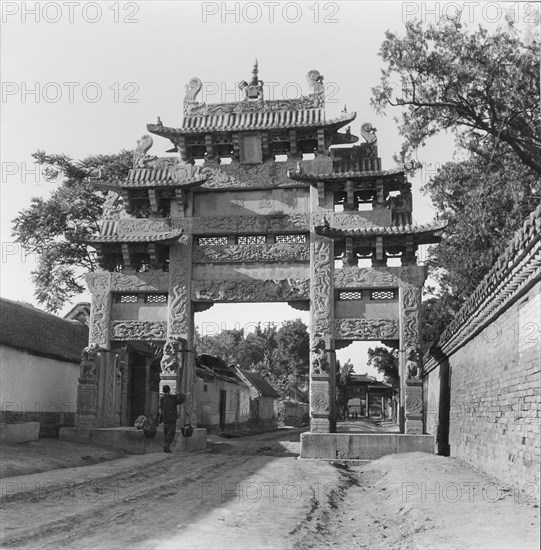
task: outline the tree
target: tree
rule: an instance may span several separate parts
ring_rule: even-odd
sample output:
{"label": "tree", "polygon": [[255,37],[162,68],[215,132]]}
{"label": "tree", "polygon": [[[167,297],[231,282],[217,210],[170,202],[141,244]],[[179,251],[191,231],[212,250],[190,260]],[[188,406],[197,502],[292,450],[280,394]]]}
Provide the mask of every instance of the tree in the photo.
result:
{"label": "tree", "polygon": [[292,379],[296,380],[297,386],[303,386],[308,376],[309,364],[309,337],[306,325],[299,319],[284,322],[278,330],[272,323],[263,328],[259,324],[254,331],[245,335],[243,330],[227,330],[215,335],[199,336],[196,332],[196,348],[198,354],[207,354],[219,357],[228,363],[238,364],[242,369],[255,370],[263,374],[279,393],[283,394],[287,388],[291,389]]}
{"label": "tree", "polygon": [[[533,39],[527,44],[518,35],[510,21],[506,30],[498,29],[492,34],[481,28],[474,32],[466,31],[458,18],[449,18],[436,26],[414,21],[407,23],[404,38],[388,31],[379,53],[386,64],[379,87],[373,88],[373,104],[380,113],[390,106],[401,108],[404,113],[398,127],[404,141],[398,160],[411,161],[411,155],[431,137],[442,130],[454,132],[458,145],[463,151],[462,160],[445,164],[423,189],[431,198],[441,218],[448,223],[443,242],[430,250],[429,264],[431,274],[439,286],[423,304],[423,351],[435,342],[458,310],[490,269],[524,219],[540,202],[541,140],[539,75],[539,42]],[[396,89],[400,89],[403,96],[392,99]],[[413,169],[421,166],[413,160]]]}
{"label": "tree", "polygon": [[379,346],[373,349],[369,347],[368,352],[368,366],[374,366],[378,372],[383,375],[386,382],[394,387],[397,387],[399,383],[398,356],[398,351]]}
{"label": "tree", "polygon": [[74,230],[82,235],[93,235],[99,233],[102,208],[105,198],[105,193],[96,189],[88,183],[88,178],[101,170],[101,177],[107,181],[114,182],[124,179],[132,164],[133,152],[125,151],[115,155],[104,155],[90,156],[80,162],[74,161],[66,155],[49,155],[40,150],[32,155],[43,169],[43,174],[49,182],[63,175],[63,181],[48,199],[37,197],[32,198],[30,207],[21,211],[13,221],[13,234],[15,241],[22,245],[26,252],[35,254],[37,258],[37,267],[31,274],[35,289],[35,295],[39,303],[44,305],[46,310],[56,312],[72,298],[85,290],[82,281],[84,273],[95,269],[95,262],[90,248],[83,244],[68,241],[64,236],[64,232]]}
{"label": "tree", "polygon": [[[539,42],[535,40],[526,45],[516,33],[498,28],[493,34],[481,27],[475,32],[466,32],[459,17],[445,19],[437,25],[424,26],[419,20],[406,22],[406,35],[402,38],[388,31],[379,53],[386,65],[382,72],[381,84],[373,89],[372,105],[381,113],[390,105],[406,108],[398,129],[405,139],[401,155],[403,161],[428,139],[443,130],[455,132],[460,145],[473,153],[487,152],[486,144],[502,145],[526,166],[541,175],[541,134],[539,96]],[[397,88],[401,91],[402,97],[391,98]],[[508,27],[514,29],[511,20]]]}

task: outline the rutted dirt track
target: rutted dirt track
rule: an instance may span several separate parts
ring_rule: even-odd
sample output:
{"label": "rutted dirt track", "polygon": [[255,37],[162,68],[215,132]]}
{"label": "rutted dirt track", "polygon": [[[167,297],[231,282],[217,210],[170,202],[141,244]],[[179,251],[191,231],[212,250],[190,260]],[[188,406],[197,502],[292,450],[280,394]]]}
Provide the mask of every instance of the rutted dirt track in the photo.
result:
{"label": "rutted dirt track", "polygon": [[[8,548],[160,548],[344,548],[538,548],[538,509],[529,497],[503,491],[490,499],[483,497],[482,488],[493,482],[454,460],[416,453],[386,457],[371,463],[350,468],[318,461],[297,460],[299,429],[227,441],[214,438],[206,452],[192,455],[145,455],[83,468],[62,470],[2,480],[2,546]],[[456,494],[442,491],[450,482],[468,487],[476,483],[480,494],[464,493],[457,501]],[[440,483],[439,502],[430,492]]]}

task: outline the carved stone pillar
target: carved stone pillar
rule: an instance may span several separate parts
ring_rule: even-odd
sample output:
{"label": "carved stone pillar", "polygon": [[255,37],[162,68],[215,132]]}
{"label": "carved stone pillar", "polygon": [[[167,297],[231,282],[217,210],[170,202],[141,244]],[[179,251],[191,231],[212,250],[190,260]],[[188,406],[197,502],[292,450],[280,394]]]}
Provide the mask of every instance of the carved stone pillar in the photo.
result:
{"label": "carved stone pillar", "polygon": [[92,295],[89,334],[89,344],[96,344],[100,347],[110,349],[109,336],[109,330],[111,314],[111,273],[92,273],[87,275],[86,280],[87,284]]}
{"label": "carved stone pillar", "polygon": [[335,373],[334,330],[334,285],[333,281],[334,261],[333,241],[322,237],[312,235],[311,250],[311,270],[310,335],[310,431],[324,433],[334,432],[336,428],[335,393],[336,378]]}
{"label": "carved stone pillar", "polygon": [[423,434],[424,430],[423,419],[423,409],[422,382],[420,378],[420,322],[421,300],[421,288],[414,286],[402,286],[400,290],[400,375],[401,429],[407,434]]}
{"label": "carved stone pillar", "polygon": [[77,390],[77,407],[75,419],[75,424],[77,428],[90,428],[97,427],[98,423],[98,404],[99,382],[99,358],[97,345],[92,345],[87,347],[83,350],[81,358],[79,383]]}
{"label": "carved stone pillar", "polygon": [[171,246],[170,255],[170,279],[169,304],[168,340],[178,341],[178,367],[175,376],[181,392],[187,394],[186,402],[181,408],[181,414],[179,418],[179,425],[184,424],[188,415],[193,426],[196,427],[195,390],[195,360],[193,314],[193,305],[190,298],[191,292],[192,236],[185,235],[179,242]]}

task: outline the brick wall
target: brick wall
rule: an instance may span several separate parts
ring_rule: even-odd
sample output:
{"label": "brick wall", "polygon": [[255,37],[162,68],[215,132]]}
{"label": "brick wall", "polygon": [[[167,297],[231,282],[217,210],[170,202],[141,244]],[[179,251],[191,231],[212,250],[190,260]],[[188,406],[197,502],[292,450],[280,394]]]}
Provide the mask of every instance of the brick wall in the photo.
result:
{"label": "brick wall", "polygon": [[541,385],[540,365],[541,361],[539,331],[541,304],[541,283],[484,329],[479,335],[462,347],[449,358],[451,377],[449,439],[451,455],[459,457],[507,482],[523,484],[533,482],[539,485],[540,441],[539,408],[539,389]]}
{"label": "brick wall", "polygon": [[426,357],[424,363],[425,432],[436,435],[436,452],[460,458],[503,481],[539,496],[540,472],[541,344],[541,206],[526,221],[506,250]]}

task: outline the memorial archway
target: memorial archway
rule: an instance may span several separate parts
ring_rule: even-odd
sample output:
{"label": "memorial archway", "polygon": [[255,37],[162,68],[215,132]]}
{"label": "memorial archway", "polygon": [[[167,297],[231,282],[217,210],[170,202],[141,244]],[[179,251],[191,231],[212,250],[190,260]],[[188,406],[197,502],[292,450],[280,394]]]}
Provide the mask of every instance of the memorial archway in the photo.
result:
{"label": "memorial archway", "polygon": [[[190,80],[184,102],[184,123],[179,129],[161,123],[147,125],[149,133],[169,139],[173,145],[172,157],[158,158],[148,153],[153,141],[147,134],[138,143],[133,168],[125,182],[92,182],[110,191],[100,236],[70,236],[96,247],[101,270],[86,277],[93,296],[89,343],[108,349],[121,333],[123,340],[166,340],[175,351],[183,391],[193,391],[194,377],[193,342],[194,313],[218,302],[285,302],[310,312],[310,433],[332,433],[336,430],[335,381],[335,345],[345,339],[399,341],[403,405],[403,430],[408,434],[423,434],[419,349],[419,309],[426,270],[415,262],[417,246],[440,241],[443,224],[435,223],[420,226],[412,223],[411,187],[402,169],[382,170],[375,131],[369,123],[360,127],[365,143],[352,147],[359,139],[348,130],[339,132],[357,116],[346,112],[331,120],[325,118],[323,78],[317,70],[307,73],[311,94],[290,100],[265,100],[256,65],[250,83],[242,82],[245,98],[238,102],[209,105],[195,100],[203,82],[196,78]],[[401,267],[386,266],[388,258],[399,258]],[[357,268],[359,259],[370,260],[371,268]],[[193,402],[184,408],[193,412]],[[333,144],[350,146],[332,149]],[[133,302],[121,302],[128,295]]]}

